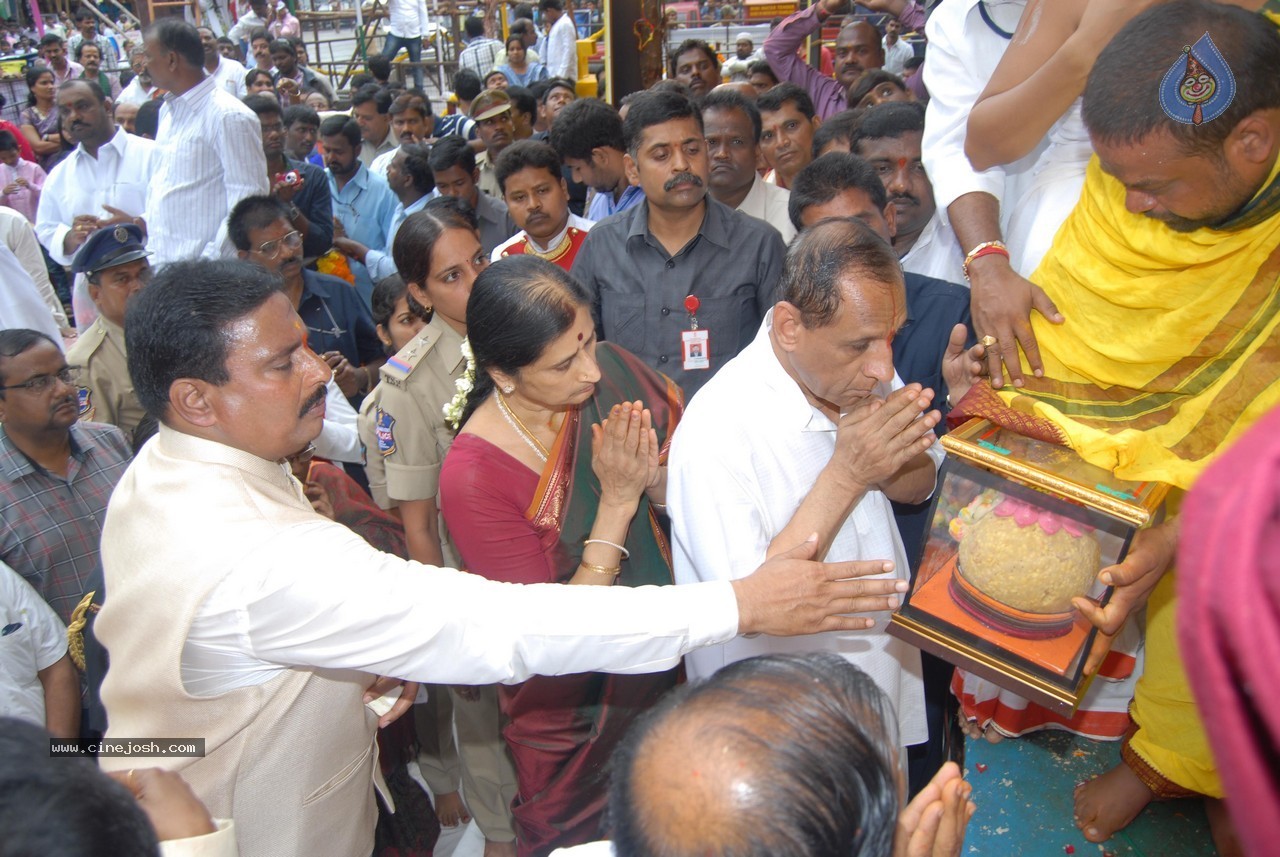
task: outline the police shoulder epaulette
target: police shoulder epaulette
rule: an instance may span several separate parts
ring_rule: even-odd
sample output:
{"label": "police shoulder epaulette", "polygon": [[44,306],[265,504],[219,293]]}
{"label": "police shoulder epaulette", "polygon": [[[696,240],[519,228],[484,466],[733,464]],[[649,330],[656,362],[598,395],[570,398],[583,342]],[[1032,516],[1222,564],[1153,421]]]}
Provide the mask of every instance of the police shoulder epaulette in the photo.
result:
{"label": "police shoulder epaulette", "polygon": [[101,323],[95,322],[86,329],[67,350],[67,360],[69,365],[84,365],[102,344],[105,340],[107,333],[105,326]]}
{"label": "police shoulder epaulette", "polygon": [[428,326],[395,355],[387,360],[380,370],[382,380],[392,386],[401,387],[406,381],[417,365],[432,349],[440,334]]}

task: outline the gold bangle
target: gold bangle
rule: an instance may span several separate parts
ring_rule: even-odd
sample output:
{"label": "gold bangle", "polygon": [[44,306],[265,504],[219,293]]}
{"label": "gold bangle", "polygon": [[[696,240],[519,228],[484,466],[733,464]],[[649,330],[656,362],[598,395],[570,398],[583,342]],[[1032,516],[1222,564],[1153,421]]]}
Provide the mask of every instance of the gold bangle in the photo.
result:
{"label": "gold bangle", "polygon": [[580,567],[595,573],[608,575],[612,577],[617,577],[620,573],[621,567],[607,567],[581,562]]}

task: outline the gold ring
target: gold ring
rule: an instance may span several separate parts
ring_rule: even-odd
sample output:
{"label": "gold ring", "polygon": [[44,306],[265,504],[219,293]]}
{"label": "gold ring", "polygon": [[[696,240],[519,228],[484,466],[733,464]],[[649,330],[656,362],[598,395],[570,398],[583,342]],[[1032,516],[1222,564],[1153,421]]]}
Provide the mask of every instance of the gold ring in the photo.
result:
{"label": "gold ring", "polygon": [[987,348],[989,348],[998,344],[998,339],[988,334],[982,337],[980,341],[980,344]]}

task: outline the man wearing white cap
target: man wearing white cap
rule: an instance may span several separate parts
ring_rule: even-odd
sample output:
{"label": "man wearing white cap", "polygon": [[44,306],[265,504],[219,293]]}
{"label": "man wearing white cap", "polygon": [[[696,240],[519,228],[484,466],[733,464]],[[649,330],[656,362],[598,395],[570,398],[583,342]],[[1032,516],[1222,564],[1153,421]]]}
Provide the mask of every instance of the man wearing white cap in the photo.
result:
{"label": "man wearing white cap", "polygon": [[752,63],[764,59],[762,53],[754,48],[753,42],[750,34],[742,31],[736,38],[736,54],[725,61],[722,66],[721,73],[730,82],[749,81],[749,67]]}

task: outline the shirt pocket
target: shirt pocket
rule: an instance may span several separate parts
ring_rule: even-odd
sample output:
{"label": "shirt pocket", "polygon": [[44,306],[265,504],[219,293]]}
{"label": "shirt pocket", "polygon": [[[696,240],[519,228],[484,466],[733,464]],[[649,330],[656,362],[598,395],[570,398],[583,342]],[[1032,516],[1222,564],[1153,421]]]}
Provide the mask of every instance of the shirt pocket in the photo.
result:
{"label": "shirt pocket", "polygon": [[718,351],[717,360],[724,360],[736,353],[753,339],[760,320],[756,305],[754,284],[744,284],[737,287],[729,294],[718,297],[699,297],[699,309],[696,313],[700,328],[708,329],[714,355]]}
{"label": "shirt pocket", "polygon": [[613,293],[605,293],[602,297],[602,305],[601,310],[605,339],[633,353],[643,353],[645,340],[645,326],[644,322],[646,301],[644,295],[628,295]]}

